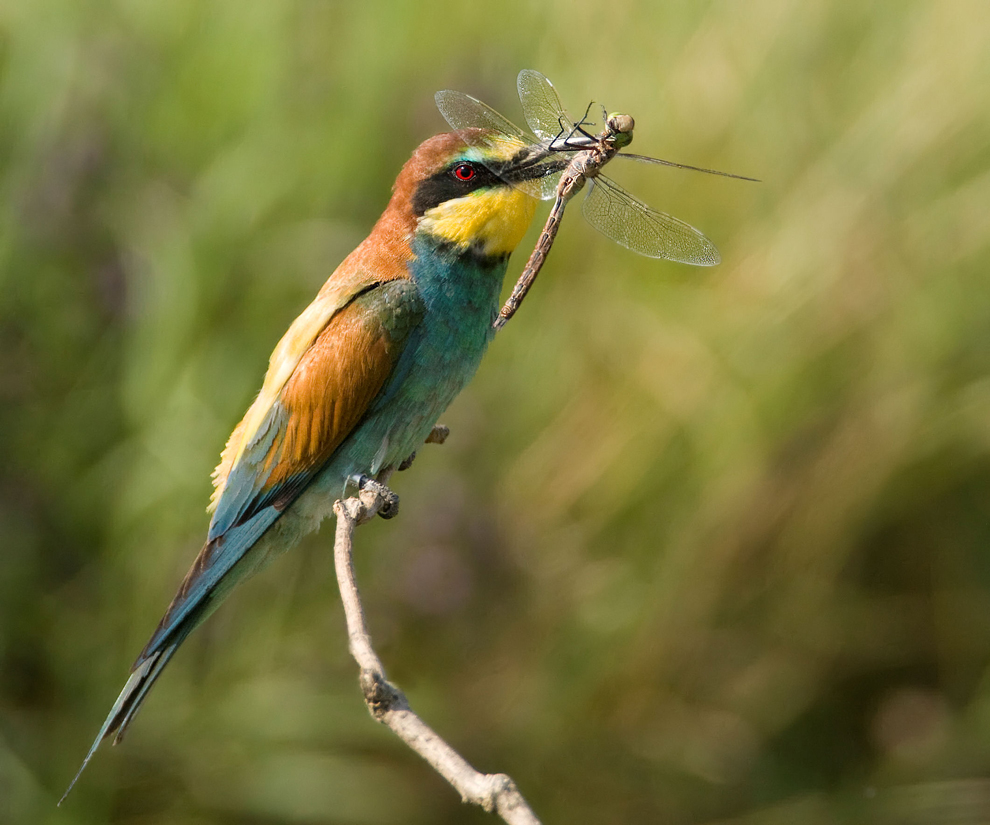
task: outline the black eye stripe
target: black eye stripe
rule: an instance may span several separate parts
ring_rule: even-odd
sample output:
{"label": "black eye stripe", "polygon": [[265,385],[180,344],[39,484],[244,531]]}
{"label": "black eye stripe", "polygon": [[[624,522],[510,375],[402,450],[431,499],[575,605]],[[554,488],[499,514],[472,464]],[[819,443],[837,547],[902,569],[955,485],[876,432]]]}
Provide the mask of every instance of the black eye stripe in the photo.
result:
{"label": "black eye stripe", "polygon": [[412,200],[413,211],[416,216],[421,216],[427,211],[449,200],[461,197],[479,189],[505,185],[490,169],[476,162],[461,160],[457,160],[423,181],[418,186]]}

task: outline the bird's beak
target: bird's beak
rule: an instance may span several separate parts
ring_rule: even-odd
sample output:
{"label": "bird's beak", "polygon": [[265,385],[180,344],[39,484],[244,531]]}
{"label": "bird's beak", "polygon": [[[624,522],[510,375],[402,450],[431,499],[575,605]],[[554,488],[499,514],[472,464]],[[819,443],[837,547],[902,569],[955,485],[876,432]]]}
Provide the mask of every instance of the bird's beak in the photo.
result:
{"label": "bird's beak", "polygon": [[541,179],[560,172],[567,167],[568,161],[560,158],[558,154],[550,151],[541,145],[529,145],[522,148],[508,160],[493,165],[492,171],[503,180],[512,185],[518,185]]}

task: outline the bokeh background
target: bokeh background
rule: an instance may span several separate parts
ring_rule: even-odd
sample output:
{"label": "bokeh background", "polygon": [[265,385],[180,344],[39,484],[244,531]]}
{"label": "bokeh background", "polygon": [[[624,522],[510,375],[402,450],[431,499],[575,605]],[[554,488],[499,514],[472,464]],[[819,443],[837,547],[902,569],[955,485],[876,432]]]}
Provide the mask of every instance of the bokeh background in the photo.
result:
{"label": "bokeh background", "polygon": [[593,98],[637,117],[636,151],[763,178],[757,185],[672,170],[611,167],[625,187],[704,230],[722,249],[723,265],[709,271],[638,258],[593,232],[574,209],[527,304],[494,344],[475,381],[444,417],[453,437],[395,480],[404,512],[359,532],[359,573],[378,650],[415,707],[480,769],[510,772],[546,823],[720,823],[724,825],[990,823],[990,8],[984,2],[593,2],[413,3],[6,0],[0,6],[0,814],[2,823],[407,823],[487,823],[366,714],[349,657],[326,529],[239,591],[171,663],[121,747],[101,750],[64,807],[54,806],[203,538],[211,472],[226,437],[260,385],[268,354],[286,327],[384,208],[396,171],[418,142],[446,127],[431,101],[437,88],[462,89],[521,122],[514,81],[520,67],[543,70],[576,112]]}

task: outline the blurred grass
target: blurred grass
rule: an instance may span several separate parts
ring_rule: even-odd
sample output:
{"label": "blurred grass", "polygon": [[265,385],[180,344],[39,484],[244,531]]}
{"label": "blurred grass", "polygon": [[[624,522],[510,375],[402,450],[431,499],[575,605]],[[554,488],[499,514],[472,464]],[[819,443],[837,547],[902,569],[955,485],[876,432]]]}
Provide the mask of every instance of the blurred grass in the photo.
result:
{"label": "blurred grass", "polygon": [[764,178],[758,186],[663,170],[617,178],[646,200],[701,227],[722,249],[724,264],[708,272],[640,259],[599,237],[574,214],[566,222],[541,281],[446,418],[454,436],[398,479],[403,517],[362,530],[361,579],[379,651],[415,706],[480,768],[511,772],[546,822],[785,824],[990,822],[990,572],[987,507],[990,490],[990,13],[983,3],[576,3],[465,5],[14,0],[0,6],[0,633],[0,822],[120,823],[485,822],[366,717],[347,652],[325,530],[248,586],[186,644],[120,749],[101,751],[65,807],[53,807],[204,535],[210,472],[227,434],[257,389],[273,343],[382,210],[397,169],[419,141],[445,126],[431,103],[436,88],[462,88],[519,120],[513,78],[523,66],[545,71],[574,110],[592,96],[637,117],[636,151]]}

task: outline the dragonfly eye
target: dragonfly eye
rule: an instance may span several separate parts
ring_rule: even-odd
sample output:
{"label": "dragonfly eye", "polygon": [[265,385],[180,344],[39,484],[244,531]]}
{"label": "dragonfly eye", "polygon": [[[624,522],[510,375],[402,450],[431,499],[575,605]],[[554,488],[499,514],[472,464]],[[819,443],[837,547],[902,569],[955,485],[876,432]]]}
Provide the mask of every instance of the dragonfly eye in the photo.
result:
{"label": "dragonfly eye", "polygon": [[452,170],[454,177],[459,181],[464,182],[468,182],[476,178],[477,172],[473,165],[468,163],[461,163]]}
{"label": "dragonfly eye", "polygon": [[634,128],[634,121],[632,117],[626,114],[618,113],[610,113],[607,119],[607,127],[614,133],[623,134],[632,132]]}

